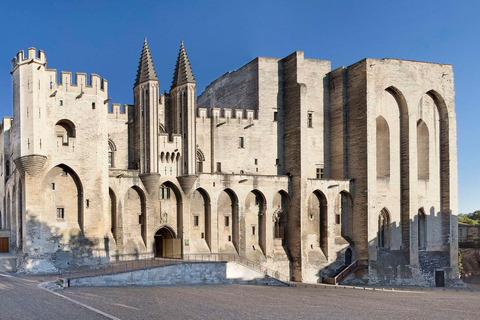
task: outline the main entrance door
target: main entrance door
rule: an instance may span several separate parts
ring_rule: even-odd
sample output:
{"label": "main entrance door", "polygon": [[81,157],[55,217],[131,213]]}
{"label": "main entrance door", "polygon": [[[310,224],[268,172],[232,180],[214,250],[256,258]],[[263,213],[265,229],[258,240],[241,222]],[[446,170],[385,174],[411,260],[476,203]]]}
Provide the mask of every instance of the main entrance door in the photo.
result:
{"label": "main entrance door", "polygon": [[163,227],[156,232],[155,237],[155,256],[158,257],[177,258],[181,258],[181,239],[176,239],[173,231],[169,228]]}

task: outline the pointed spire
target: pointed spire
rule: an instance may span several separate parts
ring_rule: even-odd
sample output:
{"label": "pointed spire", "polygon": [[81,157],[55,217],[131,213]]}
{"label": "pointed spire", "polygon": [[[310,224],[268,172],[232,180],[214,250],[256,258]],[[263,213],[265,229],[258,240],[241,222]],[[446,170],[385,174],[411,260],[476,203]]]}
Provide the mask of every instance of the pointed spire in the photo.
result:
{"label": "pointed spire", "polygon": [[136,80],[134,87],[141,83],[151,80],[158,81],[155,70],[150,51],[147,42],[147,37],[144,40],[143,48],[138,68]]}
{"label": "pointed spire", "polygon": [[174,88],[180,85],[187,83],[196,83],[192,72],[190,64],[184,45],[182,40],[176,64],[174,75],[171,88]]}

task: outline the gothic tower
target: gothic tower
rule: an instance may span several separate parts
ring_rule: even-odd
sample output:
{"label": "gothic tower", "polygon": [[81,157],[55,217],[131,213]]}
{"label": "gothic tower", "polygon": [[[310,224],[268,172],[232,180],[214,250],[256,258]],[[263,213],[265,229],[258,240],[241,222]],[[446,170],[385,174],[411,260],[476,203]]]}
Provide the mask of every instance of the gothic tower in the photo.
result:
{"label": "gothic tower", "polygon": [[158,167],[158,124],[159,85],[151,55],[146,38],[145,38],[134,88],[134,164],[138,167],[141,178],[148,192],[152,192],[159,178]]}
{"label": "gothic tower", "polygon": [[184,175],[194,175],[196,170],[196,125],[195,118],[196,96],[196,84],[186,52],[182,41],[177,61],[174,75],[170,92],[171,104],[171,108],[169,116],[170,128],[170,132],[174,134],[181,134],[183,142],[182,153],[182,168],[181,173]]}

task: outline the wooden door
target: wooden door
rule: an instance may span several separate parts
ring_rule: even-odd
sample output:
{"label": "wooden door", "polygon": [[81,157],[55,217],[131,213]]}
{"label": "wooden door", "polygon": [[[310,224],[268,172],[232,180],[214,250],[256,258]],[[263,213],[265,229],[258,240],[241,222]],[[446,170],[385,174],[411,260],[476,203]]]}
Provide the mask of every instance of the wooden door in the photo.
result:
{"label": "wooden door", "polygon": [[9,251],[9,238],[7,237],[1,237],[0,240],[0,253],[8,253]]}

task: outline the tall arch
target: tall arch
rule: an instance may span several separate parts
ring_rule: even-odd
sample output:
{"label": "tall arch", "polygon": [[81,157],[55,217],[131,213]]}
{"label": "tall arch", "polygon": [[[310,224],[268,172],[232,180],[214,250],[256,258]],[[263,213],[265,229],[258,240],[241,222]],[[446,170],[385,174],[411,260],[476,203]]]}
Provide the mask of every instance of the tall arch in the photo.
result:
{"label": "tall arch", "polygon": [[417,122],[417,159],[418,177],[419,181],[421,179],[425,180],[429,179],[429,164],[430,160],[429,153],[430,155],[429,140],[429,131],[427,126],[425,122],[420,118]]}
{"label": "tall arch", "polygon": [[238,253],[240,252],[239,241],[239,227],[238,204],[238,199],[235,193],[230,189],[225,189],[220,194],[218,198],[217,211],[219,234],[219,252],[230,252],[230,242],[233,246],[234,251]]}
{"label": "tall arch", "polygon": [[450,128],[448,109],[444,99],[436,90],[431,90],[425,93],[433,99],[437,108],[440,118],[440,177],[441,199],[442,225],[443,244],[449,244],[450,238],[450,217],[451,213],[450,204],[450,138],[449,132]]}
{"label": "tall arch", "polygon": [[47,190],[45,201],[50,204],[51,214],[56,214],[56,219],[64,221],[68,223],[72,223],[76,221],[81,232],[84,232],[84,218],[83,195],[83,186],[79,177],[73,169],[64,164],[59,164],[50,170],[45,177],[44,182],[44,190]]}
{"label": "tall arch", "polygon": [[110,187],[109,190],[109,202],[110,222],[111,232],[115,241],[117,241],[118,237],[117,232],[117,225],[118,221],[117,214],[117,203],[116,196],[114,192]]}
{"label": "tall arch", "polygon": [[383,116],[378,116],[376,120],[376,161],[377,175],[377,179],[386,179],[390,177],[390,132],[388,124],[386,120]]}
{"label": "tall arch", "polygon": [[168,217],[169,224],[176,224],[177,230],[177,238],[182,238],[183,232],[183,200],[182,195],[180,191],[175,184],[170,181],[166,181],[161,184],[160,190],[162,191],[160,198],[162,214],[167,213]]}
{"label": "tall arch", "polygon": [[273,199],[272,206],[274,210],[272,219],[274,223],[273,236],[277,239],[282,239],[282,243],[284,246],[287,242],[288,230],[287,226],[290,203],[290,199],[288,195],[285,191],[281,190],[281,191],[277,192]]}
{"label": "tall arch", "polygon": [[410,180],[410,160],[409,127],[409,115],[407,102],[402,92],[397,87],[391,86],[385,90],[395,98],[399,109],[400,117],[400,185],[401,190],[400,195],[401,228],[402,240],[402,247],[406,255],[408,261],[410,261]]}
{"label": "tall arch", "polygon": [[131,230],[137,230],[143,241],[143,243],[146,247],[147,231],[147,223],[146,202],[146,198],[144,192],[137,186],[131,186],[127,191],[125,195],[124,204],[124,219],[126,222],[125,228],[129,228]]}
{"label": "tall arch", "polygon": [[318,244],[326,257],[328,257],[328,204],[327,199],[323,192],[316,190],[309,196],[309,219],[313,225],[313,229],[318,235]]}
{"label": "tall arch", "polygon": [[245,202],[245,213],[247,217],[248,222],[251,227],[251,242],[253,245],[258,244],[265,255],[266,253],[266,205],[267,205],[265,197],[259,190],[256,189],[251,191],[247,196]]}
{"label": "tall arch", "polygon": [[197,147],[196,155],[196,159],[197,163],[196,167],[197,173],[203,173],[204,166],[203,165],[205,160],[205,156],[202,150],[198,148]]}
{"label": "tall arch", "polygon": [[417,221],[418,225],[418,246],[419,250],[425,250],[427,245],[426,238],[427,240],[427,233],[426,216],[425,212],[423,208],[418,209],[418,217]]}
{"label": "tall arch", "polygon": [[193,193],[191,199],[191,209],[196,211],[192,212],[193,216],[191,220],[191,226],[192,234],[193,238],[204,239],[207,246],[210,251],[212,248],[212,243],[211,220],[211,205],[210,198],[207,192],[201,188],[197,188]]}
{"label": "tall arch", "polygon": [[340,192],[341,201],[340,206],[341,206],[340,210],[341,214],[341,233],[342,237],[346,238],[353,241],[353,199],[349,192],[345,191]]}
{"label": "tall arch", "polygon": [[389,209],[383,208],[380,213],[378,217],[378,233],[377,231],[378,247],[381,248],[389,248],[390,246],[390,236],[391,238],[390,231],[390,223],[391,225],[390,214],[388,210]]}

